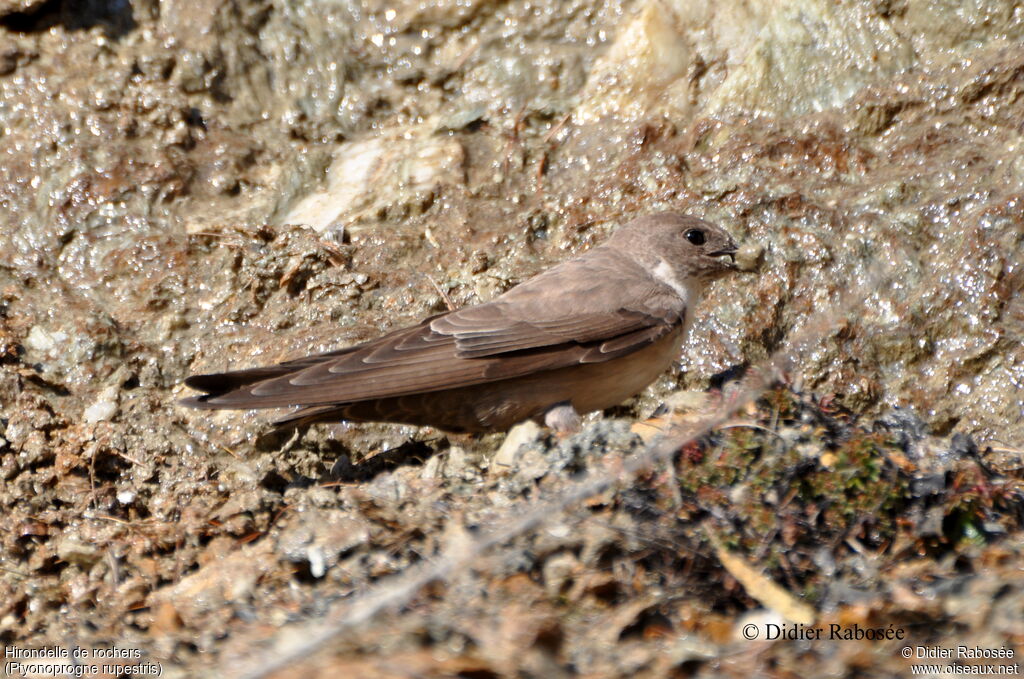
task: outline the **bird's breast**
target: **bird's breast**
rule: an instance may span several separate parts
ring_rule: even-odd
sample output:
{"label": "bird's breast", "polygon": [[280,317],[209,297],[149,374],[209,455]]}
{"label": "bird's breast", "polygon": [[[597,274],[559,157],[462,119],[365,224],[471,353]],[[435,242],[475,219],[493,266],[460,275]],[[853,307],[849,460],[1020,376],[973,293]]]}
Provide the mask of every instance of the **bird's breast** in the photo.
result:
{"label": "bird's breast", "polygon": [[625,356],[603,362],[578,365],[533,374],[473,389],[474,416],[488,429],[502,429],[524,419],[540,416],[554,404],[570,402],[580,414],[613,407],[638,393],[665,372],[678,357],[684,333],[682,324],[667,335],[648,346]]}
{"label": "bird's breast", "polygon": [[679,356],[682,342],[685,335],[685,324],[647,347],[622,357],[604,363],[581,366],[568,379],[575,393],[571,401],[578,412],[582,413],[605,409],[619,404],[640,392],[665,372]]}

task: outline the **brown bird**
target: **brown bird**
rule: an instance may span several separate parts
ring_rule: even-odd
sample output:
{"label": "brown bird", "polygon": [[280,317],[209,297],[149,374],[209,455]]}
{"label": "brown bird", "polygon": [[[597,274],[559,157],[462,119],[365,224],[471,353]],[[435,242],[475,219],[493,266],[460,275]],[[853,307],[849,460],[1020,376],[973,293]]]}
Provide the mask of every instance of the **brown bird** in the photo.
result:
{"label": "brown bird", "polygon": [[617,230],[604,244],[532,278],[487,303],[448,312],[361,344],[268,367],[189,377],[184,383],[205,394],[181,401],[187,406],[209,409],[242,409],[299,406],[303,407],[277,424],[289,425],[319,421],[382,421],[431,426],[454,432],[480,432],[504,429],[532,417],[562,433],[579,429],[579,414],[615,406],[643,389],[676,360],[695,307],[706,284],[734,270],[735,241],[721,228],[691,216],[663,213],[638,218]]}

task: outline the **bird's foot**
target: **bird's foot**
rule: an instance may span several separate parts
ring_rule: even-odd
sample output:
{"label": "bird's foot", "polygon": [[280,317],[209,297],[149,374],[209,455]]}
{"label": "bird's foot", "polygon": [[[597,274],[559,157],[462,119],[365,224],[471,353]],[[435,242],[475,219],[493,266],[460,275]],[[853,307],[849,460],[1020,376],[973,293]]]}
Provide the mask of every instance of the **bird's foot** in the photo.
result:
{"label": "bird's foot", "polygon": [[544,424],[549,428],[560,438],[565,438],[580,431],[582,423],[580,416],[570,402],[563,402],[553,406],[544,413]]}

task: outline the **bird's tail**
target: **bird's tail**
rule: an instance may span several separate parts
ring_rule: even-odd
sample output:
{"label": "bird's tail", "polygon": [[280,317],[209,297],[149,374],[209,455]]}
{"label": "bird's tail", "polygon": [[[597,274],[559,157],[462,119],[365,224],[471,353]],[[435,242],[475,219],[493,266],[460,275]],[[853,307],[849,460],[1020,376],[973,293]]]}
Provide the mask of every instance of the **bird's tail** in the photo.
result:
{"label": "bird's tail", "polygon": [[185,381],[186,386],[205,393],[199,395],[183,399],[179,402],[185,406],[202,409],[237,408],[238,405],[231,403],[219,403],[213,400],[263,381],[281,376],[293,371],[294,367],[274,366],[219,373],[215,373],[189,376]]}

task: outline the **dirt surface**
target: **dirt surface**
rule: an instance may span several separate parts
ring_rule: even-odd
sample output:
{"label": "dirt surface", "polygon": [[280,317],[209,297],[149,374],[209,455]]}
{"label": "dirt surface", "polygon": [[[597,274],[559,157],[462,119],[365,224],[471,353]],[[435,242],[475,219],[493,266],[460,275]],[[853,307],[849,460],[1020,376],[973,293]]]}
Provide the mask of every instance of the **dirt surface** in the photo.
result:
{"label": "dirt surface", "polygon": [[[168,676],[905,676],[911,663],[1018,664],[1023,651],[1024,300],[1024,52],[1020,12],[995,1],[960,10],[941,3],[728,3],[519,1],[279,3],[260,1],[19,2],[0,2],[0,639],[7,649],[124,649],[121,662]],[[742,242],[745,273],[716,284],[702,304],[679,365],[629,404],[588,417],[582,433],[564,440],[528,427],[484,437],[454,436],[427,428],[340,424],[276,433],[268,423],[280,413],[193,412],[177,406],[187,374],[258,365],[348,345],[445,309],[489,299],[548,265],[589,247],[630,217],[664,208],[690,212],[718,222]],[[957,656],[958,645],[1005,657]],[[688,430],[668,448],[657,435]],[[753,392],[744,377],[769,374]]]}

